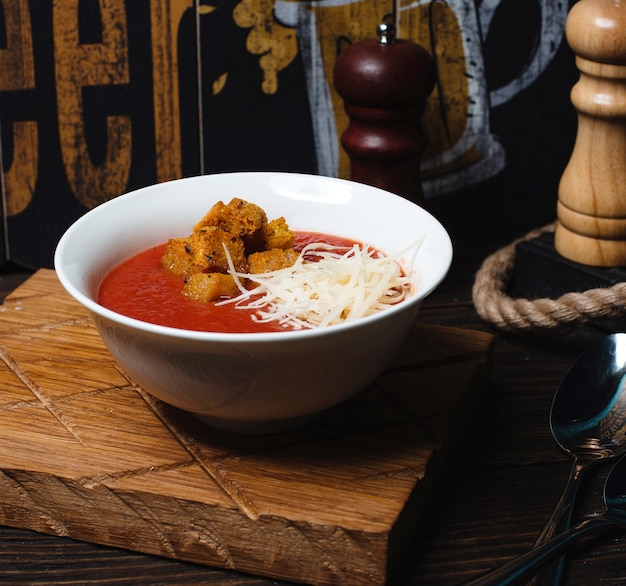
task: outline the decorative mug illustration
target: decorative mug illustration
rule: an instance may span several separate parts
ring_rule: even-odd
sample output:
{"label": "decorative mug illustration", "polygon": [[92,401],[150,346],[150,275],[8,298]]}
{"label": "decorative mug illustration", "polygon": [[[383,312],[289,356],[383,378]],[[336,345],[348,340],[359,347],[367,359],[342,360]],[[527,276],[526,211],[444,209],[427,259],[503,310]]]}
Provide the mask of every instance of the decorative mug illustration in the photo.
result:
{"label": "decorative mug illustration", "polygon": [[[475,2],[467,0],[405,0],[399,2],[396,13],[398,36],[420,44],[430,51],[437,63],[439,83],[429,100],[423,118],[423,127],[430,141],[422,162],[423,189],[426,197],[452,192],[459,188],[495,175],[505,166],[506,158],[503,148],[491,133],[489,120],[490,110],[504,104],[531,84],[542,74],[554,56],[563,38],[568,8],[567,3],[536,0],[541,16],[535,44],[524,68],[514,80],[502,87],[488,91],[482,45],[487,36],[497,11],[510,0],[483,0],[478,7]],[[274,16],[283,26],[296,28],[299,50],[305,62],[309,100],[313,119],[319,174],[349,177],[349,161],[339,148],[339,139],[348,122],[340,98],[332,91],[332,72],[338,45],[337,30],[350,39],[350,31],[361,38],[370,37],[389,6],[389,2],[354,0],[322,0],[307,2],[291,0],[277,0],[274,7]]]}

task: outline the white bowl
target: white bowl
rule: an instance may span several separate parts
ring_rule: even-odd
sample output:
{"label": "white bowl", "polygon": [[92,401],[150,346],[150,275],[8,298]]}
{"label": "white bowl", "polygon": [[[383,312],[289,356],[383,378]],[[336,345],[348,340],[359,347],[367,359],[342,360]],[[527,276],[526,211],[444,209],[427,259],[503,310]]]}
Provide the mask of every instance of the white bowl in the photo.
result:
{"label": "white bowl", "polygon": [[[302,174],[261,172],[217,174],[170,181],[127,193],[96,207],[77,220],[60,239],[55,255],[55,269],[66,291],[89,310],[107,348],[132,379],[150,393],[165,402],[192,413],[213,427],[243,433],[275,432],[298,426],[322,411],[349,398],[372,382],[394,357],[413,324],[422,300],[442,282],[453,259],[450,237],[437,220],[420,207],[386,191],[350,181]],[[284,216],[292,229],[314,231],[344,236],[369,244],[386,253],[397,253],[421,236],[426,236],[415,258],[402,258],[406,271],[412,275],[414,287],[410,297],[378,314],[327,328],[271,333],[234,334],[190,331],[155,325],[120,315],[96,303],[97,290],[106,273],[126,258],[172,237],[185,236],[217,200],[228,202],[235,196],[264,207],[269,218]]]}

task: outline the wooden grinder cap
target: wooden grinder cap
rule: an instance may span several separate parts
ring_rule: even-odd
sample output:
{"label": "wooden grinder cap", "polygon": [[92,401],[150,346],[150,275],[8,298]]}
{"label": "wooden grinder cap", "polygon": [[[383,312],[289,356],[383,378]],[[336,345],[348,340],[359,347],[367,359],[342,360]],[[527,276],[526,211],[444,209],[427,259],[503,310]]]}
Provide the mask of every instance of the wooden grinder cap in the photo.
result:
{"label": "wooden grinder cap", "polygon": [[352,180],[386,189],[419,204],[423,203],[420,173],[421,159],[427,140],[419,125],[424,109],[425,101],[434,88],[435,76],[432,58],[424,48],[412,42],[396,38],[393,24],[384,23],[377,26],[378,39],[367,39],[348,46],[338,56],[334,69],[334,82],[336,90],[343,100],[349,123],[341,138],[342,145],[350,159]]}

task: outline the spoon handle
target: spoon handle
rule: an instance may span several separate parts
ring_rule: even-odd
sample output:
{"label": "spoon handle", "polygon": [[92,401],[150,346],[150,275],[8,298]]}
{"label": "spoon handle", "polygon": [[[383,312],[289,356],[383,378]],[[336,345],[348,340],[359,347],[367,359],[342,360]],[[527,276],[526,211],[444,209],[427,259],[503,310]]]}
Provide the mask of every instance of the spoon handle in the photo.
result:
{"label": "spoon handle", "polygon": [[588,519],[538,546],[534,547],[526,553],[481,577],[467,583],[472,586],[506,586],[514,584],[527,577],[549,559],[565,550],[569,544],[595,531],[604,530],[620,525],[620,522],[605,515],[602,515]]}
{"label": "spoon handle", "polygon": [[[573,515],[574,504],[584,473],[589,468],[589,462],[582,462],[576,459],[571,467],[568,479],[559,500],[553,510],[551,515],[535,542],[534,548],[550,540],[555,535],[563,533],[570,528]],[[562,582],[566,561],[565,553],[557,559],[553,560],[542,569],[533,582],[533,586],[559,586]]]}
{"label": "spoon handle", "polygon": [[573,507],[579,487],[585,471],[588,469],[589,463],[575,460],[570,470],[568,479],[559,500],[555,506],[548,520],[536,540],[534,545],[537,546],[550,540],[554,535],[559,534],[567,530],[571,525]]}

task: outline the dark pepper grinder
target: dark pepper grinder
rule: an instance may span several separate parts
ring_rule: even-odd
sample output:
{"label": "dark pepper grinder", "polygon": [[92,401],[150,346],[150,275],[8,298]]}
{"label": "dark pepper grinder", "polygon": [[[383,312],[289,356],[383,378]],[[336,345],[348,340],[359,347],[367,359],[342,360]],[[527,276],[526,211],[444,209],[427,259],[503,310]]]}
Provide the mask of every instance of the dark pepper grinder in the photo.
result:
{"label": "dark pepper grinder", "polygon": [[421,119],[427,98],[434,89],[435,69],[432,57],[422,46],[406,40],[396,39],[396,27],[388,22],[377,26],[378,39],[367,39],[348,46],[338,55],[334,68],[334,82],[336,90],[343,100],[349,123],[341,138],[341,143],[350,160],[352,180],[382,188],[402,196],[420,205],[424,204],[420,170],[421,158],[427,143],[427,138],[421,128]]}

